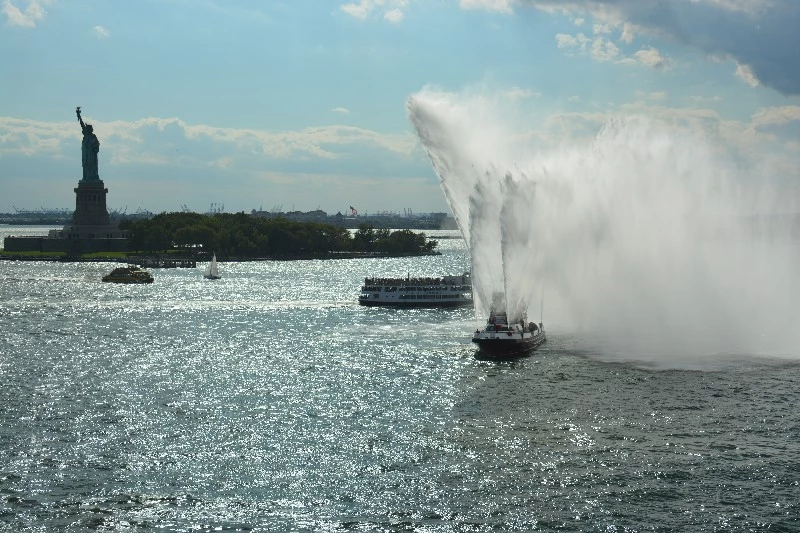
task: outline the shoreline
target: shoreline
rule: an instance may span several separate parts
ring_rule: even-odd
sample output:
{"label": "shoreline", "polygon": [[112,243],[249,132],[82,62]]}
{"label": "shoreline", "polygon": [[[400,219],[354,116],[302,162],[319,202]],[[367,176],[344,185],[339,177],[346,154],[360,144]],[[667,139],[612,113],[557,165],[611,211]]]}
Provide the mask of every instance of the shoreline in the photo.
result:
{"label": "shoreline", "polygon": [[[93,257],[87,258],[64,255],[39,255],[33,256],[8,254],[0,250],[0,261],[30,261],[76,263],[91,263],[95,262],[135,264],[148,268],[195,268],[197,263],[209,262],[210,258],[194,256],[142,255],[132,255],[124,257]],[[233,257],[221,259],[217,258],[218,262],[223,263],[262,261],[294,261],[385,258],[420,257],[441,255],[441,252],[395,254],[379,252],[332,252],[321,254],[290,254],[261,257]]]}

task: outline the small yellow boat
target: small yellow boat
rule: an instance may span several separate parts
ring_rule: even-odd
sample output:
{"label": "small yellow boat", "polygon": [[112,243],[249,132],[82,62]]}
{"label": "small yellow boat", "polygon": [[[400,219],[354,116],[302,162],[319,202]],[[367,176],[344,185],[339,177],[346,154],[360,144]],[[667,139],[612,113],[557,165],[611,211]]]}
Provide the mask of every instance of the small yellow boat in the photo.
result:
{"label": "small yellow boat", "polygon": [[111,272],[102,278],[102,282],[125,283],[134,283],[138,284],[147,283],[151,283],[155,280],[150,273],[136,266],[129,266],[125,267],[120,267],[116,268]]}

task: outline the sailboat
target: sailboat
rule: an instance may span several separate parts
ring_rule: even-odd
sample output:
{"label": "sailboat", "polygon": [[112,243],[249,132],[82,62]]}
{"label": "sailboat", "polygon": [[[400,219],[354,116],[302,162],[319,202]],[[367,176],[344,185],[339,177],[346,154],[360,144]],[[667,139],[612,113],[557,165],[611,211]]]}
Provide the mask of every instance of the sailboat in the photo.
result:
{"label": "sailboat", "polygon": [[208,266],[204,275],[205,278],[210,279],[220,279],[217,263],[216,256],[217,255],[213,254],[211,261]]}

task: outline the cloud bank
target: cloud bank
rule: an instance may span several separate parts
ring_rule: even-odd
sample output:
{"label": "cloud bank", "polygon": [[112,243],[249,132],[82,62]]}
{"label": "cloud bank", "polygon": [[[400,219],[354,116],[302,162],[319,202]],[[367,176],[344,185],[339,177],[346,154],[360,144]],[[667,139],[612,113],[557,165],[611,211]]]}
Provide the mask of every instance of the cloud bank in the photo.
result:
{"label": "cloud bank", "polygon": [[361,20],[365,20],[376,10],[383,12],[383,19],[393,24],[399,24],[404,18],[404,13],[403,9],[407,6],[409,0],[360,0],[357,2],[347,3],[340,6],[341,11],[353,17]]}
{"label": "cloud bank", "polygon": [[52,0],[24,0],[20,2],[15,2],[11,0],[3,0],[1,11],[6,18],[7,23],[13,26],[29,28],[34,28],[37,22],[43,19],[46,13],[44,7],[49,4]]}
{"label": "cloud bank", "polygon": [[[361,146],[406,156],[414,150],[415,140],[411,134],[383,134],[362,128],[340,125],[312,127],[294,131],[274,132],[250,129],[222,128],[209,125],[189,124],[177,118],[145,118],[134,121],[92,122],[103,146],[112,145],[118,158],[134,157],[140,161],[145,160],[152,154],[170,150],[191,149],[194,145],[207,144],[197,156],[201,158],[214,152],[258,154],[266,158],[305,160],[311,158],[331,160],[346,157],[348,149]],[[0,117],[0,158],[5,154],[46,154],[59,155],[63,147],[80,141],[80,130],[76,124],[60,122],[54,123]],[[335,108],[333,112],[346,113],[345,108]]]}
{"label": "cloud bank", "polygon": [[[521,4],[547,11],[575,16],[577,21],[587,14],[619,32],[619,41],[631,43],[635,36],[656,36],[694,48],[713,58],[731,60],[737,64],[737,75],[752,86],[760,84],[774,89],[785,95],[800,95],[800,70],[798,66],[797,51],[800,47],[800,3],[795,0],[673,0],[668,2],[653,0],[520,0]],[[661,68],[666,65],[656,50],[647,48],[636,55],[642,63]],[[568,39],[562,36],[558,41],[560,46],[580,46],[580,38]],[[614,50],[600,49],[599,57],[608,58]]]}
{"label": "cloud bank", "polygon": [[[411,132],[386,134],[367,129],[341,125],[321,126],[285,131],[227,128],[204,124],[190,124],[178,118],[145,118],[133,121],[99,121],[87,116],[100,140],[100,176],[113,191],[112,204],[142,206],[155,212],[179,208],[180,202],[192,205],[195,209],[212,201],[225,203],[230,210],[251,209],[285,202],[304,211],[321,207],[331,213],[348,205],[370,206],[375,209],[411,204],[421,211],[443,211],[443,206],[437,183],[421,157],[416,139]],[[14,194],[3,198],[9,203],[0,210],[29,205],[68,205],[75,200],[70,189],[80,175],[81,128],[74,122],[46,122],[0,116],[0,165],[5,171],[4,186]],[[376,205],[376,193],[379,189],[387,200]]]}

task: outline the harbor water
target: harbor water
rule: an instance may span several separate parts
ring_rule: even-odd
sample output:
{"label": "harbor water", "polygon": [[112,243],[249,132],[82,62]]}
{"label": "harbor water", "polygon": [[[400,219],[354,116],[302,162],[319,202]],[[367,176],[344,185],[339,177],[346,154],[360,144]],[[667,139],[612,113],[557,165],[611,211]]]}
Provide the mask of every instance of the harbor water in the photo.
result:
{"label": "harbor water", "polygon": [[[634,353],[607,353],[562,325],[548,325],[548,342],[528,359],[498,363],[477,360],[469,337],[480,321],[471,309],[393,309],[360,307],[356,300],[364,277],[440,276],[468,271],[469,261],[462,239],[441,239],[442,255],[419,258],[220,263],[221,280],[204,280],[205,263],[194,269],[151,269],[155,282],[149,285],[115,285],[99,281],[115,264],[0,261],[0,531],[420,531],[443,532],[520,531],[800,531],[800,358],[735,357],[641,363]],[[18,234],[24,229],[5,227],[0,232]]]}

